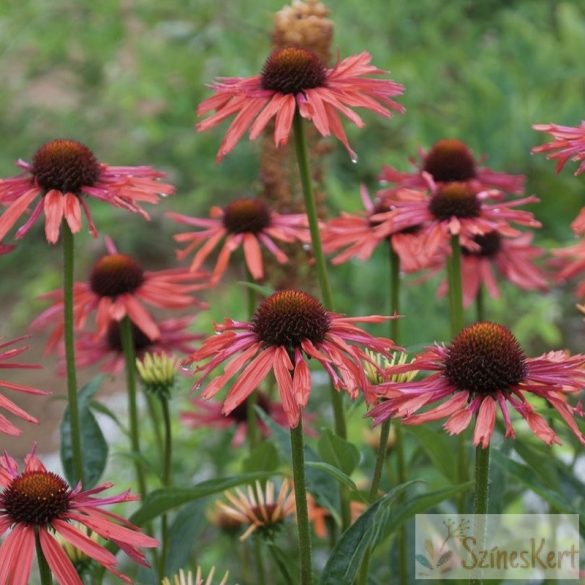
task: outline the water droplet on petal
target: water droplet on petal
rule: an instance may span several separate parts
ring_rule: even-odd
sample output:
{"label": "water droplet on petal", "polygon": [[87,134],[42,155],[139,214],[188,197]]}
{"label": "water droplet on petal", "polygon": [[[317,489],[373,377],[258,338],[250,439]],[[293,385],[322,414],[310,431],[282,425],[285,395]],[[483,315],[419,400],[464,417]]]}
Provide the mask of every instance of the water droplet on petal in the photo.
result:
{"label": "water droplet on petal", "polygon": [[187,365],[181,365],[180,368],[180,370],[184,372],[189,373],[192,371],[191,366]]}
{"label": "water droplet on petal", "polygon": [[359,160],[358,154],[351,150],[350,157],[352,163],[357,164]]}

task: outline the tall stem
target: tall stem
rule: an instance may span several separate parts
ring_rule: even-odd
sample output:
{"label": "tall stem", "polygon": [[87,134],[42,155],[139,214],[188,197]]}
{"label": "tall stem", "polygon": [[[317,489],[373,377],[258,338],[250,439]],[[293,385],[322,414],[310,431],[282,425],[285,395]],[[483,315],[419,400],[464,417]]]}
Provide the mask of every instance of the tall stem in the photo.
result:
{"label": "tall stem", "polygon": [[127,316],[120,323],[120,328],[121,344],[125,359],[125,365],[128,399],[130,441],[139,491],[142,500],[146,495],[146,483],[141,461],[140,456],[141,452],[140,447],[136,383],[135,346],[132,331],[132,323]]}
{"label": "tall stem", "polygon": [[256,585],[266,585],[266,573],[265,571],[261,548],[262,544],[258,536],[253,539],[254,553],[255,562],[257,574],[256,575],[257,578]]}
{"label": "tall stem", "polygon": [[75,356],[74,316],[73,297],[74,269],[74,238],[67,222],[63,221],[62,227],[64,276],[63,283],[64,305],[64,330],[68,399],[68,404],[70,423],[73,466],[76,481],[84,482],[83,454],[81,436],[77,387]]}
{"label": "tall stem", "polygon": [[296,428],[291,429],[291,442],[292,456],[293,478],[295,494],[299,546],[300,568],[300,574],[299,585],[311,585],[312,573],[311,546],[311,541],[305,480],[304,459],[304,443],[302,419]]}
{"label": "tall stem", "polygon": [[36,552],[41,582],[41,585],[51,585],[53,584],[51,571],[46,560],[40,544],[40,540],[38,532],[38,528],[35,531],[35,538]]}
{"label": "tall stem", "polygon": [[[449,275],[449,294],[451,313],[451,330],[452,338],[455,338],[464,326],[464,311],[462,289],[461,264],[461,249],[460,240],[458,235],[451,235],[451,251]],[[466,482],[468,475],[468,466],[466,440],[466,433],[462,432],[457,438],[458,468],[458,478],[460,483]],[[462,515],[465,511],[465,494],[463,493],[459,496],[458,505],[458,512]]]}
{"label": "tall stem", "polygon": [[[169,401],[165,396],[160,399],[163,414],[164,430],[164,442],[162,476],[162,484],[165,489],[171,487],[172,481],[171,465],[172,461],[172,429],[169,405]],[[161,520],[161,547],[160,566],[161,568],[160,575],[161,582],[165,575],[166,561],[168,545],[168,518],[167,514],[163,514]]]}
{"label": "tall stem", "polygon": [[[485,516],[488,512],[489,494],[489,471],[490,449],[489,444],[485,449],[480,446],[476,447],[475,470],[475,484],[474,507],[474,513],[476,516],[476,526],[475,524],[476,537],[481,547],[479,548],[484,548],[485,532]],[[482,577],[469,580],[471,585],[484,585]]]}
{"label": "tall stem", "polygon": [[[293,123],[295,148],[304,198],[305,207],[309,223],[314,258],[323,301],[327,309],[334,310],[333,297],[319,231],[317,210],[310,171],[302,116],[296,110]],[[347,435],[345,417],[342,401],[342,395],[331,387],[331,399],[333,407],[336,434],[345,439]]]}

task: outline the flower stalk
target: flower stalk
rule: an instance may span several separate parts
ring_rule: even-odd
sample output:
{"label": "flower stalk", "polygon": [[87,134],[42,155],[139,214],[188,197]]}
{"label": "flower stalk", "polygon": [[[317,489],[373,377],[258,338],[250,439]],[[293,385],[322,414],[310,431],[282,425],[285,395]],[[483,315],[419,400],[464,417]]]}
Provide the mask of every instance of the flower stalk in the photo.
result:
{"label": "flower stalk", "polygon": [[79,414],[75,357],[74,308],[73,296],[74,274],[74,236],[67,222],[63,219],[63,253],[64,275],[63,285],[64,305],[64,335],[66,366],[67,389],[73,462],[73,469],[76,481],[84,482],[83,454]]}
{"label": "flower stalk", "polygon": [[[490,447],[489,444],[484,449],[481,445],[476,448],[475,471],[474,513],[476,516],[476,530],[480,533],[476,535],[481,546],[485,538],[485,516],[488,512],[489,496],[489,475]],[[481,577],[470,580],[470,585],[483,585],[484,581]]]}
{"label": "flower stalk", "polygon": [[50,568],[46,560],[40,544],[40,540],[38,530],[35,533],[35,545],[40,577],[41,585],[53,585],[52,577]]}

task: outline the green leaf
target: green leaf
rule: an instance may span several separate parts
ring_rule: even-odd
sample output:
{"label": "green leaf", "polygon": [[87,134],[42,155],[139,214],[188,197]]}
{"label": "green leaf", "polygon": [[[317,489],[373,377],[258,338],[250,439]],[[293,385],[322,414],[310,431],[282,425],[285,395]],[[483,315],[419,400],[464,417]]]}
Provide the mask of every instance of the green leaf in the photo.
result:
{"label": "green leaf", "polygon": [[[108,444],[90,408],[92,399],[104,380],[104,375],[99,375],[82,387],[78,393],[78,405],[83,461],[84,489],[89,489],[97,485],[106,467],[108,454]],[[65,476],[71,485],[76,485],[80,478],[76,477],[73,462],[73,454],[69,406],[64,413],[60,428],[61,439],[60,444],[60,454]]]}
{"label": "green leaf", "polygon": [[311,469],[310,468],[322,470],[338,482],[351,490],[356,490],[358,489],[356,485],[349,476],[339,469],[327,463],[318,461],[305,462],[305,468]]}
{"label": "green leaf", "polygon": [[319,454],[324,461],[344,472],[349,477],[359,463],[360,457],[359,450],[352,444],[336,435],[329,429],[324,429],[318,443],[318,450]]}
{"label": "green leaf", "polygon": [[409,482],[395,488],[368,508],[343,534],[335,547],[328,560],[321,577],[320,585],[351,585],[354,581],[366,552],[377,537],[377,533],[380,526],[381,519],[385,517],[383,513],[398,497],[412,486],[414,482]]}
{"label": "green leaf", "polygon": [[420,446],[429,458],[434,467],[452,484],[457,475],[457,464],[453,442],[445,433],[439,433],[427,426],[423,425],[417,426],[405,426],[408,433],[415,437]]}
{"label": "green leaf", "polygon": [[221,492],[239,485],[259,480],[269,479],[274,474],[258,472],[259,473],[247,473],[236,476],[205,481],[190,488],[168,488],[156,490],[147,495],[140,508],[131,516],[130,521],[138,525],[143,525],[162,514],[182,505],[216,493]]}
{"label": "green leaf", "polygon": [[102,403],[96,400],[91,400],[90,406],[93,412],[97,412],[111,419],[125,435],[128,435],[128,430],[122,422],[112,410]]}
{"label": "green leaf", "polygon": [[279,465],[279,456],[276,448],[270,441],[264,441],[256,446],[244,460],[242,466],[244,472],[266,471],[267,472],[273,471],[277,469]]}
{"label": "green leaf", "polygon": [[187,564],[193,550],[197,543],[197,537],[206,525],[204,512],[206,502],[203,500],[197,500],[185,506],[180,509],[170,527],[169,532],[169,536],[168,551],[166,561],[166,570],[165,574],[170,575],[177,573],[183,567]]}

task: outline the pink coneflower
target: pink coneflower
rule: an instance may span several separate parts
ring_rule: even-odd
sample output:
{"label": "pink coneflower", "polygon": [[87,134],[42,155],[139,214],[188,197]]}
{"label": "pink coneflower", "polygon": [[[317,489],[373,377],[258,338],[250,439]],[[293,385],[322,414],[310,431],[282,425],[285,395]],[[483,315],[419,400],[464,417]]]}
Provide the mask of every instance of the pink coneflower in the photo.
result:
{"label": "pink coneflower", "polygon": [[308,403],[311,387],[308,359],[312,358],[324,367],[337,389],[343,389],[356,399],[359,389],[367,389],[368,384],[361,362],[367,359],[365,348],[385,354],[395,347],[391,340],[374,337],[357,327],[354,323],[379,323],[389,318],[377,315],[365,317],[346,317],[327,311],[316,299],[304,292],[295,290],[281,290],[262,300],[250,322],[237,322],[226,318],[224,325],[216,325],[217,334],[205,340],[200,349],[192,354],[185,362],[194,363],[209,359],[208,363],[195,368],[201,375],[193,387],[198,388],[217,366],[227,361],[223,374],[213,379],[201,395],[206,399],[213,397],[238,373],[238,378],[230,388],[223,406],[223,413],[228,414],[245,401],[272,369],[275,375],[282,405],[287,415],[289,427],[294,428],[299,424],[302,408]]}
{"label": "pink coneflower", "polygon": [[251,275],[257,280],[262,279],[264,274],[261,245],[273,255],[279,263],[283,264],[288,261],[286,254],[277,246],[274,240],[286,243],[298,241],[305,243],[310,241],[306,214],[280,214],[270,210],[266,203],[258,198],[242,198],[233,201],[223,208],[215,207],[211,209],[209,218],[197,218],[170,212],[165,215],[179,223],[200,228],[200,231],[182,233],[175,236],[175,240],[188,246],[178,252],[178,258],[182,259],[197,250],[190,267],[191,271],[198,271],[211,253],[223,242],[212,276],[212,282],[217,282],[221,277],[227,268],[231,254],[240,247],[243,247],[246,264]]}
{"label": "pink coneflower", "polygon": [[408,273],[417,271],[427,267],[433,260],[426,255],[424,238],[420,234],[419,226],[414,226],[398,232],[393,231],[391,211],[393,207],[393,201],[408,195],[409,190],[401,190],[388,196],[372,201],[366,189],[361,188],[361,198],[366,212],[354,215],[343,212],[340,217],[328,221],[322,230],[323,238],[323,246],[326,253],[340,252],[331,261],[335,265],[348,261],[351,257],[363,261],[368,260],[375,249],[381,244],[390,242],[393,249],[401,259],[401,270]]}
{"label": "pink coneflower", "polygon": [[402,113],[405,108],[389,98],[403,94],[404,89],[402,85],[393,81],[367,77],[386,73],[370,64],[372,56],[366,52],[343,59],[333,68],[327,68],[313,51],[299,47],[288,47],[275,50],[267,60],[260,75],[248,78],[221,78],[212,85],[215,95],[201,103],[196,111],[198,116],[215,112],[197,125],[197,131],[204,131],[215,126],[232,115],[236,115],[225,135],[217,155],[218,162],[233,149],[248,128],[250,139],[254,140],[261,134],[271,119],[275,118],[274,141],[277,147],[286,144],[291,132],[294,114],[298,111],[302,117],[311,121],[322,136],[334,135],[342,142],[352,157],[356,156],[351,149],[339,117],[340,113],[358,127],[363,127],[363,121],[353,108],[362,107],[389,118],[392,110]]}
{"label": "pink coneflower", "polygon": [[[106,240],[108,254],[100,258],[94,265],[88,282],[78,282],[73,285],[75,327],[82,330],[91,314],[95,313],[98,339],[105,336],[112,321],[121,322],[126,316],[151,340],[157,340],[161,335],[161,331],[154,318],[144,306],[149,305],[157,308],[180,309],[191,307],[205,307],[206,305],[194,297],[193,293],[209,286],[203,273],[191,272],[180,268],[157,271],[145,271],[135,259],[128,255],[119,253],[111,241]],[[54,346],[63,336],[63,294],[62,289],[43,294],[42,299],[52,300],[54,304],[35,319],[32,328],[43,328],[58,321],[49,341],[49,347]]]}
{"label": "pink coneflower", "polygon": [[64,218],[73,233],[80,231],[82,224],[82,209],[87,220],[90,233],[95,237],[97,232],[91,216],[86,198],[96,199],[141,215],[148,220],[148,215],[139,203],[157,203],[160,197],[174,193],[174,187],[158,181],[166,175],[147,166],[132,167],[107,165],[98,161],[92,151],[84,145],[74,140],[58,139],[47,143],[40,147],[34,155],[31,164],[19,159],[17,165],[25,172],[18,176],[0,180],[0,202],[8,207],[0,218],[0,240],[2,240],[35,200],[39,198],[27,221],[16,231],[16,238],[21,238],[27,233],[43,211],[45,215],[45,230],[47,241],[55,244],[59,238],[61,223]]}
{"label": "pink coneflower", "polygon": [[[28,346],[9,349],[4,349],[27,338],[25,337],[20,337],[12,340],[0,343],[0,369],[36,369],[42,367],[38,365],[14,362],[8,361],[20,355],[28,349]],[[12,414],[28,422],[34,423],[38,423],[37,419],[29,414],[6,397],[0,394],[0,407]],[[48,393],[44,391],[20,384],[15,383],[4,380],[0,380],[0,386],[7,389],[23,393],[35,395],[47,395]],[[0,432],[12,436],[19,436],[22,432],[14,424],[5,417],[0,414]]]}
{"label": "pink coneflower", "polygon": [[5,585],[28,585],[35,548],[35,535],[38,535],[41,550],[53,574],[61,585],[83,585],[79,575],[56,537],[58,535],[127,583],[132,583],[131,579],[118,571],[116,556],[76,527],[73,523],[84,526],[104,539],[114,543],[140,565],[148,566],[140,547],[150,548],[158,546],[158,541],[142,533],[132,524],[121,516],[99,509],[103,506],[138,499],[127,492],[117,495],[100,498],[96,496],[113,485],[107,482],[85,492],[79,484],[73,489],[57,474],[47,471],[33,451],[26,458],[23,472],[19,473],[17,462],[7,454],[0,458],[0,484],[3,489],[0,495],[0,536],[6,536],[0,547],[0,584]]}
{"label": "pink coneflower", "polygon": [[[568,356],[565,352],[550,352],[536,358],[527,358],[518,341],[505,326],[489,322],[479,322],[462,330],[449,346],[437,345],[429,347],[410,364],[389,368],[390,373],[414,370],[435,372],[423,380],[402,383],[388,382],[375,387],[385,399],[369,412],[376,425],[392,417],[402,417],[405,424],[420,424],[440,419],[447,418],[444,428],[450,434],[461,434],[476,416],[473,444],[488,447],[494,430],[497,407],[502,411],[507,437],[515,437],[509,410],[510,406],[526,420],[531,431],[547,444],[560,443],[558,436],[543,417],[536,412],[528,400],[530,396],[544,398],[562,417],[581,443],[585,443],[585,437],[574,420],[575,415],[582,416],[582,410],[569,404],[566,399],[569,394],[580,392],[585,382],[585,355]],[[425,406],[431,407],[420,413]]]}
{"label": "pink coneflower", "polygon": [[[555,277],[557,281],[562,282],[578,277],[582,277],[585,272],[585,240],[581,240],[576,244],[562,248],[552,250],[552,253],[555,258],[554,263],[557,269]],[[577,285],[575,289],[575,294],[578,299],[585,297],[585,280],[581,280]]]}
{"label": "pink coneflower", "polygon": [[[76,365],[81,368],[93,366],[102,362],[101,370],[113,374],[119,373],[124,367],[125,362],[120,331],[119,322],[111,321],[104,336],[98,336],[93,332],[80,332],[76,337]],[[160,336],[154,340],[150,339],[142,330],[132,323],[132,331],[135,351],[137,358],[141,358],[146,352],[155,353],[175,354],[177,353],[186,355],[194,352],[193,342],[202,339],[203,335],[190,332],[189,327],[193,320],[192,316],[178,319],[168,319],[157,321]],[[64,372],[64,366],[60,367]]]}
{"label": "pink coneflower", "polygon": [[546,158],[557,160],[556,171],[560,172],[568,161],[580,162],[575,174],[575,176],[585,172],[585,121],[582,121],[579,127],[572,127],[555,124],[540,124],[532,126],[535,130],[548,133],[552,136],[553,141],[533,148],[531,153],[552,152]]}
{"label": "pink coneflower", "polygon": [[[464,305],[466,309],[476,298],[482,285],[493,298],[499,298],[499,290],[493,270],[494,268],[504,279],[525,290],[536,290],[545,291],[548,287],[547,279],[541,270],[534,264],[534,260],[543,254],[543,250],[532,245],[532,234],[526,233],[514,238],[503,237],[495,231],[473,237],[473,240],[480,249],[470,249],[462,246],[462,254],[461,269]],[[447,293],[447,283],[443,282],[439,289],[440,296]]]}
{"label": "pink coneflower", "polygon": [[454,182],[442,185],[431,182],[431,195],[421,191],[408,190],[400,199],[396,198],[392,204],[392,208],[387,215],[387,221],[378,226],[379,236],[416,227],[424,241],[424,248],[428,257],[433,257],[442,247],[446,247],[452,235],[459,235],[461,244],[471,249],[479,249],[479,245],[474,242],[474,237],[496,231],[503,236],[512,237],[522,234],[510,225],[511,222],[530,227],[540,227],[541,223],[536,220],[531,212],[514,209],[519,206],[538,201],[537,197],[532,196],[509,201],[501,201],[501,192],[484,191],[477,193],[468,182]]}
{"label": "pink coneflower", "polygon": [[[193,429],[204,427],[220,429],[234,429],[234,435],[232,441],[233,446],[238,447],[245,443],[248,435],[248,422],[247,411],[249,398],[245,400],[226,416],[222,411],[222,406],[220,402],[204,400],[200,398],[193,398],[191,402],[193,409],[181,413],[181,420],[188,426]],[[288,418],[282,406],[278,403],[271,401],[268,396],[263,393],[258,393],[255,403],[260,408],[277,424],[283,427],[288,427]],[[261,419],[256,422],[263,437],[268,437],[271,431]]]}
{"label": "pink coneflower", "polygon": [[468,182],[474,191],[478,192],[485,190],[496,189],[507,193],[520,194],[524,192],[525,177],[521,175],[512,175],[495,171],[482,166],[464,142],[456,139],[443,139],[435,143],[427,153],[420,149],[419,155],[420,161],[411,161],[415,168],[413,172],[407,173],[401,172],[388,165],[383,167],[380,177],[381,182],[391,183],[397,187],[414,188],[422,188],[426,187],[425,173],[430,175],[435,183]]}

